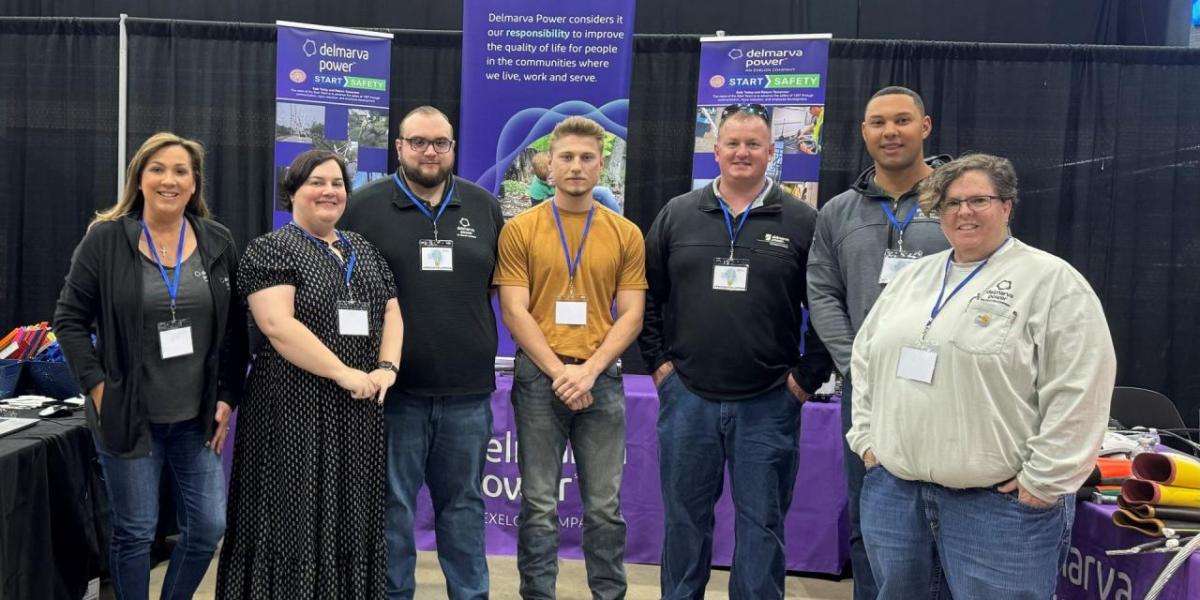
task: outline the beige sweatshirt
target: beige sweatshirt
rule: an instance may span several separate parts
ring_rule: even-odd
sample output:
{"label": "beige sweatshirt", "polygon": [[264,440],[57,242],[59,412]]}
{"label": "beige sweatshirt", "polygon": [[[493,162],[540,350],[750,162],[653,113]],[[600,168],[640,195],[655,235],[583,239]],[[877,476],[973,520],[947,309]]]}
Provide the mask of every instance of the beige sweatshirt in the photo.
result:
{"label": "beige sweatshirt", "polygon": [[[902,347],[917,346],[941,287],[950,250],[926,257],[907,268],[885,289],[854,340],[852,356],[853,397],[852,426],[846,437],[852,449],[861,456],[869,449],[889,472],[903,479],[933,482],[951,488],[991,487],[1015,477],[1033,495],[1047,502],[1078,489],[1090,471],[1107,423],[1116,365],[1111,338],[1101,304],[1085,279],[1065,261],[1012,239],[947,303],[931,325],[925,340],[937,353],[931,384],[897,376]],[[947,296],[971,270],[959,267],[946,288]]]}

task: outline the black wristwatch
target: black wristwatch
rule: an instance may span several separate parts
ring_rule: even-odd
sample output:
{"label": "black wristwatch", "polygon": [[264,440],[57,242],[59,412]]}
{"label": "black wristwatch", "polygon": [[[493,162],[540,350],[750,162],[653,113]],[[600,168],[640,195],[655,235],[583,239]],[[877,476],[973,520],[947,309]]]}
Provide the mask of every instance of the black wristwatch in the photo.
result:
{"label": "black wristwatch", "polygon": [[379,361],[377,364],[376,369],[382,369],[389,370],[398,375],[398,366],[389,361]]}

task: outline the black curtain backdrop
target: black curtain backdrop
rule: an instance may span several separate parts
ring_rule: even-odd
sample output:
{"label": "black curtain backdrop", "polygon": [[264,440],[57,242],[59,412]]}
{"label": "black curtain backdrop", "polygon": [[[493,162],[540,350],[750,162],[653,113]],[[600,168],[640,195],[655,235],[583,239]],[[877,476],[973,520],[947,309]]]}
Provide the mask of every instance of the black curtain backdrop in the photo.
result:
{"label": "black curtain backdrop", "polygon": [[0,236],[0,328],[6,333],[15,324],[49,320],[71,253],[95,209],[112,204],[116,191],[116,165],[118,22],[94,19],[14,20],[0,19]]}
{"label": "black curtain backdrop", "polygon": [[[831,51],[820,202],[843,190],[868,163],[858,129],[864,102],[879,87],[898,83],[922,91],[934,123],[928,151],[956,155],[973,150],[1008,156],[1017,165],[1022,190],[1013,228],[1017,237],[1069,260],[1089,279],[1104,303],[1119,356],[1118,382],[1167,392],[1193,426],[1200,410],[1200,351],[1200,147],[1200,51],[1182,49],[834,40]],[[116,21],[0,19],[0,121],[3,125],[3,247],[0,328],[49,318],[72,250],[94,209],[111,204],[115,195]],[[212,206],[242,244],[269,228],[274,84],[274,29],[270,26],[130,19],[130,153],[153,131],[168,129],[204,141],[210,153],[205,183]],[[635,41],[627,180],[627,215],[645,230],[666,200],[689,189],[699,43],[693,36],[638,35]],[[461,33],[394,30],[390,134],[406,111],[423,103],[441,107],[457,124],[460,88]]]}
{"label": "black curtain backdrop", "polygon": [[200,140],[205,146],[205,197],[218,220],[229,225],[239,248],[271,226],[271,207],[264,199],[270,198],[273,180],[275,44],[275,25],[251,25],[202,22],[130,20],[126,22],[129,41],[128,96],[128,149],[130,158],[143,141],[157,131],[168,130]]}
{"label": "black curtain backdrop", "polygon": [[[902,0],[758,0],[744,4],[718,0],[638,0],[635,18],[635,33],[710,35],[721,29],[729,35],[747,35],[828,32],[841,39],[949,40],[979,42],[1152,45],[1188,46],[1189,0]],[[38,17],[74,16],[116,18],[124,13],[137,18],[178,19],[258,23],[286,20],[339,26],[423,30],[461,30],[463,1],[433,2],[426,0],[378,0],[332,5],[322,0],[209,0],[201,2],[165,2],[161,0],[5,0],[4,15]]]}

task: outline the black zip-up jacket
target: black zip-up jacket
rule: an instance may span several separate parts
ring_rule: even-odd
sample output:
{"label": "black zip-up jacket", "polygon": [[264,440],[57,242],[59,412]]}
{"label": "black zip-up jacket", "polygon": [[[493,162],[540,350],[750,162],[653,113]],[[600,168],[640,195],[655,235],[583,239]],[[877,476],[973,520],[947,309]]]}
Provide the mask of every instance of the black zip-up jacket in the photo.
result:
{"label": "black zip-up jacket", "polygon": [[670,360],[684,385],[699,395],[718,400],[738,400],[754,397],[783,384],[790,372],[805,391],[812,392],[828,379],[832,369],[832,360],[813,328],[807,330],[804,356],[799,350],[803,311],[806,304],[806,263],[816,221],[816,210],[773,184],[760,207],[752,209],[736,241],[735,258],[749,260],[748,289],[744,292],[712,290],[714,259],[729,257],[730,240],[725,218],[711,184],[673,199],[658,214],[646,238],[647,277],[649,284],[644,322],[638,343],[647,366],[653,371]]}
{"label": "black zip-up jacket", "polygon": [[[68,363],[85,395],[98,383],[105,383],[101,415],[97,415],[92,401],[85,402],[87,422],[108,452],[126,458],[145,456],[150,451],[150,423],[139,395],[139,369],[144,315],[142,266],[138,244],[142,231],[138,215],[127,215],[115,221],[98,222],[89,229],[74,252],[69,272],[59,297],[54,318],[54,329]],[[206,416],[205,438],[211,438],[217,398],[235,407],[241,397],[247,362],[246,320],[244,304],[236,296],[237,250],[230,231],[218,222],[188,214],[187,219],[196,236],[197,250],[206,270],[214,308],[213,344],[205,359],[205,376],[200,415]],[[97,338],[95,348],[90,341],[94,330]]]}

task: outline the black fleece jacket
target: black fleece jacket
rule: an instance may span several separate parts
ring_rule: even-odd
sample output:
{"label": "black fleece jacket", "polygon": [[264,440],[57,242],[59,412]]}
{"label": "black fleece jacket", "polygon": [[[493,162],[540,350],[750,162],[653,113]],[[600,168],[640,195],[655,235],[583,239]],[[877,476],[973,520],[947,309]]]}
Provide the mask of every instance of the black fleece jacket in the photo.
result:
{"label": "black fleece jacket", "polygon": [[[85,394],[100,382],[105,383],[101,415],[96,413],[93,401],[85,402],[88,423],[108,452],[127,458],[145,456],[150,451],[150,423],[139,395],[142,323],[144,316],[142,266],[138,244],[141,234],[140,215],[127,215],[117,220],[97,223],[89,229],[75,250],[54,317],[54,329],[68,363]],[[206,270],[215,312],[212,348],[205,360],[205,376],[200,415],[207,415],[205,437],[211,437],[216,405],[219,398],[235,408],[241,397],[247,364],[246,311],[236,292],[238,254],[230,230],[215,221],[188,214],[188,223],[195,233],[198,251]],[[90,339],[94,330],[97,340],[95,348]]]}
{"label": "black fleece jacket", "polygon": [[805,337],[805,355],[800,354],[800,336],[806,297],[806,263],[816,221],[816,210],[773,184],[760,207],[752,209],[736,241],[735,258],[749,261],[748,289],[744,292],[719,291],[712,289],[714,259],[729,257],[730,241],[724,216],[711,184],[673,199],[658,214],[646,238],[647,277],[649,285],[643,329],[638,342],[646,364],[652,371],[670,360],[687,388],[704,397],[720,400],[738,400],[754,397],[783,384],[789,372],[806,391],[813,392],[831,375],[832,359],[811,326]]}

